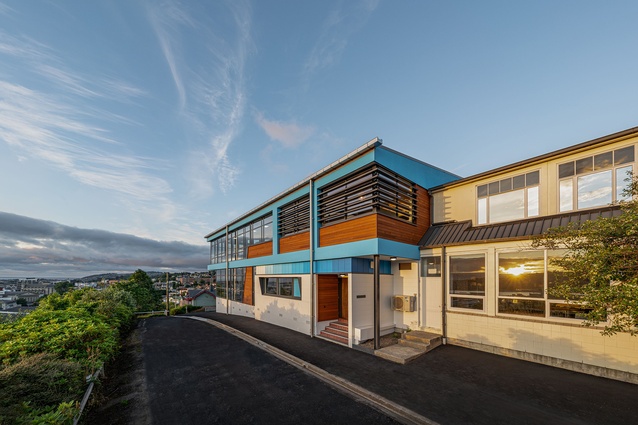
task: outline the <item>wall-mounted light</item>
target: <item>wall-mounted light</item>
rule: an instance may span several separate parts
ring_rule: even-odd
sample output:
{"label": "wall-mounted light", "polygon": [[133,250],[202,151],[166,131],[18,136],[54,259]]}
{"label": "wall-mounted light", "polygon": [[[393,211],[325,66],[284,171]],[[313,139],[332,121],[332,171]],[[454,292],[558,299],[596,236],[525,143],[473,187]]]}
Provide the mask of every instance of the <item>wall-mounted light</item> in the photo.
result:
{"label": "wall-mounted light", "polygon": [[397,257],[390,257],[390,261],[396,261],[397,259]]}
{"label": "wall-mounted light", "polygon": [[347,274],[339,274],[340,279],[341,278],[343,278],[347,277]]}

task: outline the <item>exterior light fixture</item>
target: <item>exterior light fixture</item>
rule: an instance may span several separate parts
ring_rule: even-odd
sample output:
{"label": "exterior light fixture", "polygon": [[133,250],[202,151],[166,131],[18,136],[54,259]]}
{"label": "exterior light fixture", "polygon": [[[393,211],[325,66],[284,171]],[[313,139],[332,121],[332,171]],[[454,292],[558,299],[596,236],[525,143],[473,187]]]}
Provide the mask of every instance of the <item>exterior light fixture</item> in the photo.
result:
{"label": "exterior light fixture", "polygon": [[395,256],[391,257],[390,256],[390,261],[396,261],[397,259],[397,257],[393,257]]}

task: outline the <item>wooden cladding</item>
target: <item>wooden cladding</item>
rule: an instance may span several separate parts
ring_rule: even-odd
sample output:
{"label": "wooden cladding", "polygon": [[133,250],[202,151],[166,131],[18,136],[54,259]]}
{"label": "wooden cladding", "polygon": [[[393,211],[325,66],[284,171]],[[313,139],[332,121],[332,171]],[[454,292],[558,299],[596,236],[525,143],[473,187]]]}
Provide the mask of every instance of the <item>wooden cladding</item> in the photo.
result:
{"label": "wooden cladding", "polygon": [[310,249],[310,232],[305,232],[293,235],[284,237],[279,240],[279,252],[280,254],[297,251],[306,250]]}
{"label": "wooden cladding", "polygon": [[250,305],[254,305],[254,278],[253,267],[246,267],[246,271],[245,276],[243,292],[243,298],[242,303]]}
{"label": "wooden cladding", "polygon": [[417,220],[415,225],[383,214],[373,214],[323,227],[319,229],[319,247],[328,246],[376,238],[380,238],[416,245],[427,230],[430,224],[429,197],[426,190],[417,186]]}
{"label": "wooden cladding", "polygon": [[377,214],[371,214],[363,217],[346,221],[329,226],[323,227],[319,229],[319,246],[322,247],[363,240],[372,239],[377,237]]}
{"label": "wooden cladding", "polygon": [[248,247],[248,253],[247,258],[254,258],[259,257],[268,256],[273,254],[273,241],[263,243],[254,245]]}

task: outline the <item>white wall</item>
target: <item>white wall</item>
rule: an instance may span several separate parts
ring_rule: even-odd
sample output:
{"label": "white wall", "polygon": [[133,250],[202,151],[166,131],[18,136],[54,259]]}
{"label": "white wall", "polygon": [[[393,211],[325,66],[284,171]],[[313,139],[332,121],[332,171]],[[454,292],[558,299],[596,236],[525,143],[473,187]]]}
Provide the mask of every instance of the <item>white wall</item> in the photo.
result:
{"label": "white wall", "polygon": [[259,320],[280,326],[306,334],[310,335],[311,329],[311,309],[312,291],[310,277],[309,275],[301,275],[295,274],[294,277],[301,277],[301,300],[292,299],[272,296],[262,295],[259,284],[259,276],[255,275],[255,296],[254,317]]}
{"label": "white wall", "polygon": [[602,336],[598,328],[587,328],[577,324],[552,323],[450,312],[448,316],[448,338],[462,342],[466,342],[554,358],[590,365],[638,374],[638,338],[625,334],[620,334],[610,337]]}
{"label": "white wall", "polygon": [[[421,304],[419,285],[419,271],[418,262],[406,263],[412,268],[409,270],[401,270],[399,263],[392,263],[393,283],[393,295],[401,295],[416,296],[416,306]],[[419,309],[418,307],[412,312],[393,311],[393,320],[396,328],[409,329],[415,330],[420,328],[419,317]],[[388,300],[388,305],[391,306],[391,300]]]}
{"label": "white wall", "polygon": [[[350,283],[350,298],[351,302],[349,312],[352,331],[352,339],[355,344],[370,339],[374,338],[374,279],[373,275],[367,274],[350,274],[349,279]],[[380,275],[380,319],[381,335],[394,332],[394,316],[393,311],[390,307],[393,293],[393,281],[392,276],[386,275]]]}

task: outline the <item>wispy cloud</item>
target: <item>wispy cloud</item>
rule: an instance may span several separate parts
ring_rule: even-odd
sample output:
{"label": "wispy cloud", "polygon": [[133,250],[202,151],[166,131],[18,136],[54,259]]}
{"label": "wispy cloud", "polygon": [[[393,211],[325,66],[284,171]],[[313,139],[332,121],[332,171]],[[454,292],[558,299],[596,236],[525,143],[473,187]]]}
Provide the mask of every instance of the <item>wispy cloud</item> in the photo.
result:
{"label": "wispy cloud", "polygon": [[139,156],[125,148],[127,141],[118,139],[105,124],[112,122],[128,125],[134,124],[131,120],[87,101],[114,101],[120,104],[145,95],[144,91],[116,78],[97,75],[89,78],[62,65],[62,60],[56,56],[53,49],[31,39],[14,37],[0,32],[0,57],[10,58],[10,63],[21,63],[21,69],[27,69],[52,83],[45,89],[36,82],[22,84],[5,80],[0,75],[0,140],[12,146],[21,158],[28,157],[41,159],[83,184],[124,195],[139,202],[147,202],[161,200],[168,201],[168,195],[172,189],[165,180],[157,176],[154,167],[156,160]]}
{"label": "wispy cloud", "polygon": [[342,2],[337,8],[333,9],[324,21],[322,30],[304,65],[304,75],[308,78],[317,72],[330,67],[339,61],[348,44],[349,38],[363,27],[370,15],[378,7],[379,0],[361,0],[359,1],[350,1]]}
{"label": "wispy cloud", "polygon": [[[219,190],[225,192],[234,186],[240,170],[229,157],[229,148],[236,140],[241,130],[246,108],[246,95],[244,69],[248,54],[252,48],[251,27],[251,10],[249,4],[243,1],[231,1],[216,5],[226,9],[223,14],[201,14],[194,3],[183,4],[168,0],[158,4],[148,2],[149,17],[177,91],[179,112],[186,122],[190,131],[189,137],[195,146],[191,150],[190,157],[198,172],[193,172],[190,176],[193,195],[208,196]],[[188,67],[188,53],[197,52],[197,68]],[[230,36],[220,37],[222,26]],[[232,20],[221,21],[230,14]],[[192,45],[192,40],[200,40],[197,45]],[[193,32],[197,37],[186,37]],[[235,31],[228,31],[229,27]]]}
{"label": "wispy cloud", "polygon": [[80,277],[94,273],[120,271],[132,271],[138,268],[149,270],[205,270],[208,263],[208,248],[204,245],[192,245],[181,242],[158,241],[120,233],[115,233],[102,230],[76,228],[49,221],[40,220],[0,211],[0,273],[3,277],[18,276],[49,276]]}
{"label": "wispy cloud", "polygon": [[257,113],[255,118],[257,123],[266,133],[272,140],[280,142],[285,148],[295,148],[305,142],[308,138],[314,134],[315,130],[312,126],[302,126],[293,122],[287,123],[279,121],[274,121],[264,118],[263,113]]}

